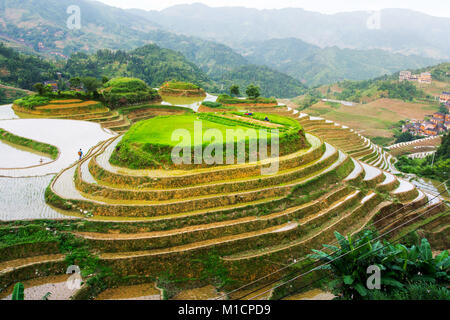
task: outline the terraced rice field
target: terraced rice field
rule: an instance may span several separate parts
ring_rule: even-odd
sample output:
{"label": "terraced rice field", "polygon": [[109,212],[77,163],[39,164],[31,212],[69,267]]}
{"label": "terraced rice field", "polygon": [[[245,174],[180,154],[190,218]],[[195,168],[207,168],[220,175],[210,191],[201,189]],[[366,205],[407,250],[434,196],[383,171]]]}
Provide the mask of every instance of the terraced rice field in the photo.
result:
{"label": "terraced rice field", "polygon": [[412,141],[399,143],[387,147],[387,148],[391,154],[395,156],[399,156],[409,154],[428,152],[435,151],[437,147],[441,144],[442,137],[438,136],[432,136],[434,137],[429,137]]}
{"label": "terraced rice field", "polygon": [[[334,240],[334,230],[347,235],[355,233],[369,226],[382,230],[397,225],[407,217],[414,216],[413,210],[423,206],[438,211],[443,208],[439,198],[429,201],[433,197],[406,180],[397,178],[392,156],[349,127],[318,117],[312,117],[287,107],[264,108],[264,113],[296,120],[304,129],[310,146],[282,156],[244,164],[224,165],[192,170],[182,169],[135,170],[112,165],[109,160],[122,136],[109,136],[93,147],[81,161],[72,164],[60,172],[50,184],[49,191],[57,201],[51,202],[53,206],[63,205],[67,214],[105,225],[101,230],[72,232],[86,241],[91,249],[98,253],[101,262],[110,267],[117,276],[147,276],[158,277],[166,273],[178,278],[199,278],[202,274],[204,260],[212,253],[218,256],[229,277],[239,285],[266,275],[295,258],[305,257],[311,250]],[[131,293],[121,297],[112,288],[96,298],[140,298],[153,296],[153,291],[142,291],[145,286],[129,289]],[[219,296],[215,288],[203,286],[180,294],[174,298],[213,298]],[[45,255],[35,257],[25,264],[37,268],[45,263],[60,264],[59,256],[51,260]],[[276,161],[279,167],[279,171],[267,176],[261,174],[261,169]],[[3,276],[15,271],[3,267]],[[227,297],[232,298],[245,294],[244,290]],[[19,260],[14,263],[17,268],[26,268]],[[255,113],[263,109],[256,107],[249,110]],[[385,218],[380,224],[380,216]]]}
{"label": "terraced rice field", "polygon": [[382,137],[393,138],[392,126],[401,120],[414,119],[424,119],[424,117],[438,111],[438,106],[430,103],[418,103],[406,102],[394,99],[383,98],[364,104],[356,104],[353,106],[347,106],[341,105],[337,106],[333,106],[321,101],[303,111],[314,116],[324,117],[330,120],[335,121],[348,126],[368,137]]}

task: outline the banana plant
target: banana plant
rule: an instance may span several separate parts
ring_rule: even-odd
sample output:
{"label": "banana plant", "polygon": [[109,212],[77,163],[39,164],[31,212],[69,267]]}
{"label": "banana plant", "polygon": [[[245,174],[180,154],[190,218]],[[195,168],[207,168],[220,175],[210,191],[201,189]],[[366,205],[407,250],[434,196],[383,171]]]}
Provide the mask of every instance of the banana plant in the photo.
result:
{"label": "banana plant", "polygon": [[12,300],[24,300],[24,286],[21,282],[15,284],[12,295]]}
{"label": "banana plant", "polygon": [[334,278],[329,284],[333,293],[338,296],[345,299],[363,299],[368,293],[366,282],[368,277],[367,270],[368,266],[375,265],[381,269],[381,280],[382,290],[388,293],[393,290],[403,289],[407,285],[419,282],[427,282],[448,285],[450,278],[449,274],[450,262],[448,251],[444,251],[433,259],[431,245],[426,239],[422,239],[420,245],[408,247],[401,244],[392,244],[388,242],[373,241],[377,234],[369,230],[353,237],[346,237],[335,231],[335,235],[339,246],[324,245],[324,251],[316,250],[309,257],[324,263],[318,269],[330,270]]}

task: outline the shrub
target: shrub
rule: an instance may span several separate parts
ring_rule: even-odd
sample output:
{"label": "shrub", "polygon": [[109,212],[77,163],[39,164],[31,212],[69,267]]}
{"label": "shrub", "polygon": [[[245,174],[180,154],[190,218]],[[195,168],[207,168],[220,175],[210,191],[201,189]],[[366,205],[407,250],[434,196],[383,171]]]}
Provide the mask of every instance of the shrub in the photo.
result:
{"label": "shrub", "polygon": [[196,90],[200,89],[200,87],[194,84],[186,82],[174,81],[170,81],[163,84],[162,88],[166,88],[180,90]]}
{"label": "shrub", "polygon": [[221,103],[208,101],[203,101],[202,104],[203,105],[210,108],[221,108],[224,106]]}
{"label": "shrub", "polygon": [[14,101],[14,105],[15,104],[21,107],[32,110],[33,109],[38,106],[41,106],[46,105],[50,102],[50,98],[48,97],[37,95],[31,95]]}
{"label": "shrub", "polygon": [[277,104],[277,100],[274,98],[268,98],[260,97],[252,99],[241,99],[232,97],[226,94],[220,94],[217,100],[218,103],[227,104],[254,104],[258,103],[267,104]]}

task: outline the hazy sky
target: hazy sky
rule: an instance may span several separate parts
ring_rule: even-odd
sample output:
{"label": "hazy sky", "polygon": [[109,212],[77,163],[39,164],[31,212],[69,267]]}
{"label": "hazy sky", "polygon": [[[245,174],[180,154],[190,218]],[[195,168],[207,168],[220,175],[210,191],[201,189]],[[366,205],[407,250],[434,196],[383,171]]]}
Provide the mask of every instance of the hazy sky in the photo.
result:
{"label": "hazy sky", "polygon": [[229,6],[242,6],[261,9],[275,9],[291,7],[302,8],[306,10],[324,13],[331,13],[361,10],[379,10],[385,8],[406,8],[426,13],[431,15],[438,16],[450,17],[450,0],[97,0],[113,6],[124,8],[138,8],[148,10],[160,10],[178,4],[194,3],[200,2],[212,7]]}

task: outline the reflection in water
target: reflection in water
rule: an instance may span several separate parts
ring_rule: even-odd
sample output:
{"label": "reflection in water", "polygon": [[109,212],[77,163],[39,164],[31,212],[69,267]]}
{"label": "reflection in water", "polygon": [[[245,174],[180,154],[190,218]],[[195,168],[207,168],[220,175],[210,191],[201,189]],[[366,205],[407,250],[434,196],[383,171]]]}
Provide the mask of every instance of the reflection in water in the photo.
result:
{"label": "reflection in water", "polygon": [[24,178],[12,178],[0,177],[0,219],[5,221],[14,220],[41,219],[56,219],[69,218],[61,214],[47,205],[44,198],[45,190],[53,177],[53,175],[49,175],[47,176]]}
{"label": "reflection in water", "polygon": [[4,142],[0,140],[0,168],[19,168],[39,165],[47,163],[53,160],[52,159],[44,155],[32,152],[31,150],[14,146]]}
{"label": "reflection in water", "polygon": [[162,105],[167,105],[180,106],[192,109],[192,110],[197,111],[203,101],[209,101],[214,102],[217,100],[217,96],[215,96],[207,94],[207,96],[205,97],[183,97],[165,96],[161,96],[163,100]]}

